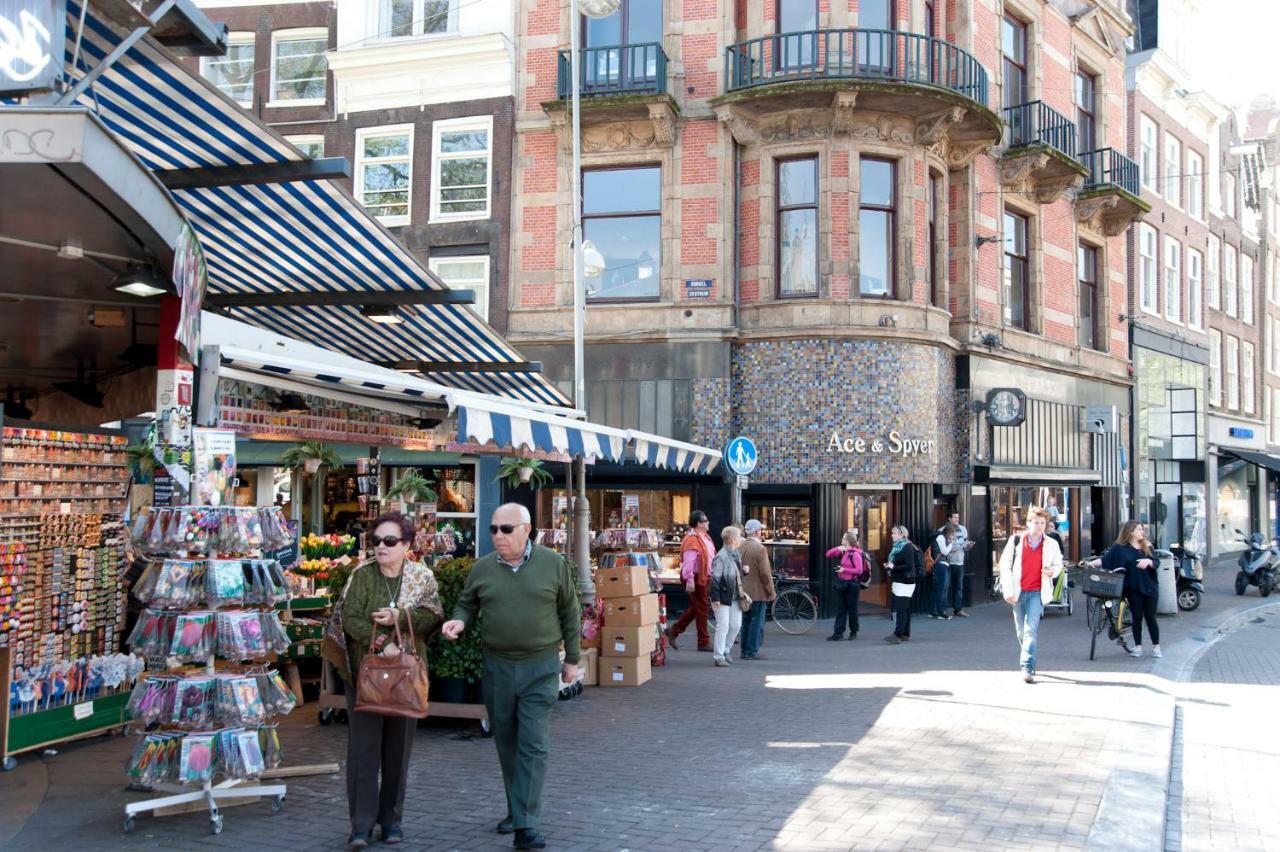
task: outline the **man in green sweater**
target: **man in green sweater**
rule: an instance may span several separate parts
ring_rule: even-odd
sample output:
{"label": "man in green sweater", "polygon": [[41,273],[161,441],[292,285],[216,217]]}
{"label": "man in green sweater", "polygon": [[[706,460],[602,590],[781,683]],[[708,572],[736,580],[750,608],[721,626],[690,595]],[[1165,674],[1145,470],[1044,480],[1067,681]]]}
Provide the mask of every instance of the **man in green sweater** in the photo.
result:
{"label": "man in green sweater", "polygon": [[[528,510],[519,504],[503,504],[493,514],[490,529],[495,551],[475,561],[452,618],[441,627],[446,639],[456,639],[482,612],[481,637],[484,648],[484,699],[501,766],[508,802],[508,816],[496,826],[499,833],[515,832],[514,849],[542,849],[547,843],[537,831],[550,739],[550,715],[557,701],[560,680],[575,681],[580,653],[581,612],[571,569],[560,554],[530,541],[531,519]],[[559,645],[563,640],[565,653],[563,665],[559,658]]]}

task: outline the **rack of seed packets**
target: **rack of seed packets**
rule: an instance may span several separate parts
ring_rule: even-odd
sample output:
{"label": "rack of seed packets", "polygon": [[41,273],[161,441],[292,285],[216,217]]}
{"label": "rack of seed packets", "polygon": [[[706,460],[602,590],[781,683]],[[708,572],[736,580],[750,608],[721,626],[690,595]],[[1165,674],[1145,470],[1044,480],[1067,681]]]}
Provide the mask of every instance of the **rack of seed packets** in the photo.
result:
{"label": "rack of seed packets", "polygon": [[127,640],[132,652],[148,660],[148,670],[137,680],[126,709],[143,734],[128,760],[127,772],[133,782],[169,793],[163,797],[126,804],[124,828],[131,831],[136,814],[196,802],[207,802],[213,834],[221,833],[223,822],[218,800],[269,796],[274,811],[282,807],[286,785],[253,783],[264,771],[280,766],[281,754],[277,728],[270,720],[292,711],[297,699],[269,663],[291,646],[275,607],[291,597],[282,567],[262,554],[287,546],[292,539],[280,508],[181,506],[144,509],[130,525],[131,539],[148,560],[131,593],[146,606]]}

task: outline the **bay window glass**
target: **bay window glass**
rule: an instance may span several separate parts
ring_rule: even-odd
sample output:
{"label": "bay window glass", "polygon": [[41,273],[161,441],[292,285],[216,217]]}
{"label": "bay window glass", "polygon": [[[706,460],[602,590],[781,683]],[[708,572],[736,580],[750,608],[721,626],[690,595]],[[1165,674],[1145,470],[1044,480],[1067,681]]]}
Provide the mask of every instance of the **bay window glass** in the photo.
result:
{"label": "bay window glass", "polygon": [[778,280],[778,293],[780,297],[817,295],[818,269],[817,241],[818,223],[818,157],[797,158],[777,162],[777,179],[776,236]]}
{"label": "bay window glass", "polygon": [[588,243],[599,253],[603,268],[599,274],[585,278],[588,298],[594,301],[641,300],[657,300],[661,294],[661,169],[657,165],[584,171],[582,177],[584,246]]}
{"label": "bay window glass", "polygon": [[894,267],[895,254],[894,247],[896,224],[896,169],[893,161],[863,157],[860,161],[859,222],[859,291],[862,296],[894,298],[896,294]]}

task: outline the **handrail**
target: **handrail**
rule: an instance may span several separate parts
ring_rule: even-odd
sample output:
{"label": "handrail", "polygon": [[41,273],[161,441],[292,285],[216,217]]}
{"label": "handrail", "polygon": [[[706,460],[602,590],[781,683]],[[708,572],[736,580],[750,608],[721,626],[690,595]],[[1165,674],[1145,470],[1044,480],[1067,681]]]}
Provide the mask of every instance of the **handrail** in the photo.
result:
{"label": "handrail", "polygon": [[[665,94],[667,90],[667,56],[659,42],[582,48],[580,52],[580,96],[585,97],[627,94]],[[558,57],[557,74],[557,97],[565,101],[571,97],[571,51],[561,50]]]}
{"label": "handrail", "polygon": [[988,72],[975,58],[951,42],[915,33],[890,30],[862,29],[822,29],[768,35],[726,47],[726,91],[733,92],[785,81],[828,79],[858,79],[900,81],[950,90],[986,106],[988,91]]}
{"label": "handrail", "polygon": [[1037,100],[1004,109],[1005,119],[1009,127],[1009,148],[1013,149],[1036,144],[1045,144],[1074,159],[1076,155],[1077,137],[1075,124],[1042,101]]}
{"label": "handrail", "polygon": [[1134,161],[1113,148],[1102,148],[1082,153],[1079,158],[1089,171],[1084,184],[1084,189],[1114,185],[1136,196],[1140,196],[1138,166]]}

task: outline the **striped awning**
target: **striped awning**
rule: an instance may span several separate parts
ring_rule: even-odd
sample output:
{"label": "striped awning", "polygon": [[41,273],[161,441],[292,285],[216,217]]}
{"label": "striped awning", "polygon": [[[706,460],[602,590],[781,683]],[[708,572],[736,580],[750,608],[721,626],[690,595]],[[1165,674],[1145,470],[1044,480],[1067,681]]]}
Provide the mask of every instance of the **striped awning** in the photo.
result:
{"label": "striped awning", "polygon": [[[171,191],[198,235],[206,256],[211,294],[263,294],[287,292],[359,292],[448,289],[339,185],[326,179],[286,183],[207,187]],[[150,39],[144,37],[100,77],[78,103],[94,111],[146,166],[156,171],[302,161],[305,156]],[[317,305],[304,307],[233,309],[239,319],[296,338],[323,341],[325,346],[366,361],[521,362],[525,360],[474,312],[463,305],[421,305],[402,308],[403,324],[379,326],[361,315],[358,306]],[[427,378],[438,384],[516,400],[564,406],[570,402],[542,374],[511,372],[430,373]],[[123,37],[90,9],[76,79],[119,44]],[[68,3],[68,63],[80,9],[75,1]]]}

